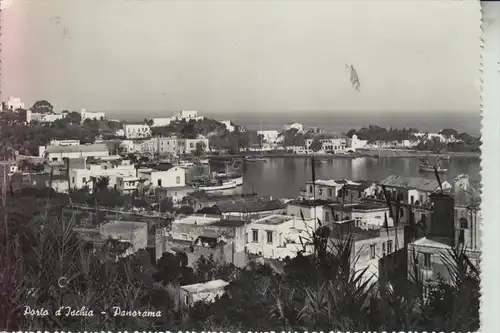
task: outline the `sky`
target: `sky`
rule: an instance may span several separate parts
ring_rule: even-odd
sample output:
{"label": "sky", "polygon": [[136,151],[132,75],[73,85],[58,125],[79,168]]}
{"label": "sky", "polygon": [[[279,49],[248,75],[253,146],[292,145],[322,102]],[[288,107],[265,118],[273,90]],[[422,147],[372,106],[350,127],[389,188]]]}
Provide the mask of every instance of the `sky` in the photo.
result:
{"label": "sky", "polygon": [[[480,4],[475,1],[380,1],[224,0],[219,1],[159,0],[11,0],[11,4],[2,11],[2,99],[17,95],[28,105],[45,98],[54,105],[56,111],[81,109],[106,111],[109,116],[163,114],[167,115],[180,110],[197,110],[201,113],[221,113],[356,112],[478,113],[480,100],[478,88],[480,53]],[[361,85],[360,92],[353,89],[346,64],[356,67]]]}

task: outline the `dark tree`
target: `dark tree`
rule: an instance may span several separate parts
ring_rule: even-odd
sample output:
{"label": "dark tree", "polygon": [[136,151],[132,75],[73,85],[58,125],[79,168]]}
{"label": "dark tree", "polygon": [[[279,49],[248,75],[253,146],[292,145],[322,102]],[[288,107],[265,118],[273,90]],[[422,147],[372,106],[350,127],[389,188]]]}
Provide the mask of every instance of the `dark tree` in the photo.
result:
{"label": "dark tree", "polygon": [[31,111],[35,113],[49,114],[53,113],[53,105],[48,102],[49,101],[44,100],[40,100],[40,101],[35,102],[31,108]]}

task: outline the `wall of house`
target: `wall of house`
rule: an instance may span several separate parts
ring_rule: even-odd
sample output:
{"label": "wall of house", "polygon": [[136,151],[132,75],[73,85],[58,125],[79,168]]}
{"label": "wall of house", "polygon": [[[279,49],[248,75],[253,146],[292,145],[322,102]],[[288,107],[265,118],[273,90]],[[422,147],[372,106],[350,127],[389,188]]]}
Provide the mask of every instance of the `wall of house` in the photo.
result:
{"label": "wall of house", "polygon": [[393,221],[391,217],[389,217],[389,208],[383,209],[371,210],[357,211],[353,210],[350,214],[350,218],[361,221],[357,226],[363,229],[370,229],[383,227],[385,219],[384,215],[388,216],[387,217],[388,226],[391,227],[393,226]]}
{"label": "wall of house", "polygon": [[[366,277],[373,275],[378,276],[379,268],[379,259],[389,254],[394,252],[398,249],[404,247],[404,228],[398,228],[398,230],[390,229],[389,235],[384,231],[380,231],[380,236],[361,240],[356,240],[354,243],[354,250],[352,254],[353,262],[357,256],[357,261],[355,265],[355,270],[359,270],[367,268]],[[371,246],[375,246],[375,257],[372,257]],[[388,252],[388,243],[392,241],[392,251]]]}
{"label": "wall of house", "polygon": [[472,250],[480,250],[482,245],[481,238],[481,231],[480,227],[481,217],[481,210],[472,210],[467,207],[461,206],[455,206],[455,218],[454,222],[455,230],[455,241],[458,243],[463,240],[463,244],[468,248]]}
{"label": "wall of house", "polygon": [[198,302],[204,302],[209,303],[214,302],[217,297],[224,295],[224,288],[201,292],[195,293],[190,293],[181,288],[180,289],[180,297],[181,303],[183,307],[189,307]]}
{"label": "wall of house", "polygon": [[157,193],[158,198],[163,198],[168,197],[172,199],[173,203],[177,206],[181,205],[182,201],[183,198],[196,191],[196,189],[192,187],[174,187],[170,188],[161,188],[161,192]]}
{"label": "wall of house", "polygon": [[67,158],[72,159],[84,157],[102,157],[109,156],[109,151],[103,151],[91,151],[73,152],[51,153],[46,153],[46,156],[49,161],[56,161],[60,162],[64,160],[63,159]]}
{"label": "wall of house", "polygon": [[70,177],[71,187],[74,188],[83,188],[86,184],[91,190],[93,185],[91,181],[90,182],[91,177],[109,177],[109,187],[114,187],[117,183],[117,178],[121,176],[127,177],[136,175],[136,170],[134,165],[121,165],[114,167],[109,166],[106,170],[103,165],[90,165],[88,169],[70,169],[69,173]]}
{"label": "wall of house", "polygon": [[[447,262],[443,260],[443,256],[450,258],[449,253],[450,246],[421,246],[414,244],[409,244],[407,253],[408,257],[407,259],[408,265],[408,278],[412,279],[415,274],[415,265],[421,280],[426,282],[435,280],[438,276],[442,276],[446,282],[452,282],[452,277],[447,267]],[[466,252],[473,265],[478,269],[480,268],[480,251],[469,251]],[[425,253],[430,255],[430,266],[425,267],[424,257]]]}
{"label": "wall of house", "polygon": [[292,216],[294,216],[300,219],[301,217],[301,210],[305,219],[308,219],[316,217],[321,219],[324,218],[323,207],[324,206],[314,206],[316,207],[303,206],[290,203],[286,205],[285,211],[285,215]]}
{"label": "wall of house", "polygon": [[151,172],[150,180],[153,186],[166,187],[166,188],[171,187],[181,187],[186,185],[185,174],[186,174],[185,170],[179,167],[174,167],[166,171],[155,171]]}
{"label": "wall of house", "polygon": [[454,198],[451,196],[432,196],[431,199],[433,206],[431,214],[430,229],[430,235],[438,237],[444,237],[450,239],[455,239],[455,217]]}
{"label": "wall of house", "polygon": [[[286,240],[289,236],[289,233],[292,228],[306,232],[310,235],[316,225],[314,220],[310,219],[303,221],[300,218],[294,219],[275,225],[271,225],[256,223],[247,224],[247,242],[246,247],[248,252],[254,254],[261,255],[265,258],[274,259],[282,259],[288,256],[292,257],[296,256],[297,252],[303,248],[300,242],[291,243],[287,243]],[[257,241],[253,241],[253,231],[258,230],[258,237]],[[272,242],[267,242],[267,233],[272,232]]]}
{"label": "wall of house", "polygon": [[[100,228],[100,234],[103,239],[111,238],[119,240],[129,241],[132,245],[134,252],[138,251],[140,249],[144,249],[147,247],[148,233],[148,227],[147,223],[141,223],[142,225],[138,226],[138,223],[129,223],[132,225],[128,231],[126,227],[121,228],[120,230],[116,230],[109,227],[115,222],[111,222],[104,225]],[[124,223],[122,222],[116,222],[119,223]]]}

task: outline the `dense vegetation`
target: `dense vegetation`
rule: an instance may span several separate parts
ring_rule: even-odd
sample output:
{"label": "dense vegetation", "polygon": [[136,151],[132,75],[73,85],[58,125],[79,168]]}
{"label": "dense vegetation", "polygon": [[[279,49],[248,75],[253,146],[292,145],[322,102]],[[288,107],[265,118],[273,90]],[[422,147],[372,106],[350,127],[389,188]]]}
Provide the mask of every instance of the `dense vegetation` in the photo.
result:
{"label": "dense vegetation", "polygon": [[[422,282],[416,273],[407,281],[405,274],[391,280],[391,287],[376,284],[374,277],[369,277],[364,270],[354,272],[351,252],[353,239],[349,235],[335,242],[330,251],[326,251],[329,231],[321,226],[309,239],[316,249],[313,255],[306,256],[299,253],[296,258],[285,260],[282,273],[278,273],[267,265],[251,262],[246,268],[239,268],[202,257],[190,268],[187,264],[187,257],[181,253],[174,255],[166,252],[156,264],[152,253],[142,250],[129,257],[115,261],[115,256],[123,251],[127,244],[108,239],[98,249],[87,240],[77,237],[73,230],[76,224],[76,218],[61,215],[61,209],[67,205],[65,196],[50,196],[46,194],[36,196],[25,194],[7,198],[7,202],[0,214],[5,227],[0,228],[0,327],[12,330],[54,328],[97,330],[147,330],[164,328],[200,330],[249,330],[268,329],[304,330],[312,328],[316,330],[417,330],[476,331],[479,326],[479,300],[480,290],[477,272],[468,260],[463,248],[455,247],[450,251],[448,268],[452,277],[451,284],[439,279],[425,300],[422,296]],[[225,295],[212,304],[197,304],[188,311],[177,311],[173,292],[180,285],[209,281],[215,279],[231,281]],[[161,311],[161,317],[155,318],[112,316],[113,305],[125,310]],[[56,316],[55,311],[62,306],[69,306],[76,310],[85,306],[87,312],[93,309],[94,317],[78,317]],[[25,307],[49,310],[46,316],[23,316]],[[60,277],[66,277],[66,284],[59,288]]]}
{"label": "dense vegetation", "polygon": [[418,150],[441,151],[474,152],[480,151],[480,138],[474,137],[464,132],[460,133],[453,129],[444,129],[438,132],[446,138],[455,138],[460,142],[452,142],[446,143],[442,142],[437,138],[429,138],[425,137],[421,138],[417,138],[414,134],[420,132],[414,128],[405,128],[401,129],[393,128],[389,128],[389,129],[374,125],[367,126],[358,130],[354,129],[350,129],[346,134],[349,138],[356,134],[360,140],[367,140],[369,144],[378,141],[400,141],[404,140],[417,141],[418,143],[415,148]]}
{"label": "dense vegetation", "polygon": [[159,135],[163,136],[176,135],[186,138],[194,138],[199,135],[203,135],[209,139],[209,144],[210,148],[220,150],[225,150],[232,153],[237,153],[241,149],[245,149],[253,145],[259,144],[259,139],[257,135],[257,131],[251,130],[246,130],[239,126],[235,126],[235,130],[233,132],[229,132],[224,124],[212,119],[204,118],[203,120],[177,121],[173,122],[167,126],[157,127],[152,128],[153,135]]}
{"label": "dense vegetation", "polygon": [[[72,139],[79,140],[83,143],[92,143],[98,136],[108,137],[112,137],[115,131],[121,127],[120,123],[106,120],[92,120],[88,119],[81,123],[81,115],[77,112],[62,111],[67,114],[64,119],[59,119],[51,123],[40,123],[34,120],[29,124],[25,124],[26,116],[26,110],[19,109],[14,111],[5,111],[0,113],[0,156],[9,158],[17,150],[20,154],[33,155],[37,155],[39,146],[46,145],[52,140],[57,140]],[[46,103],[36,102],[32,107],[44,113],[51,113],[52,106]]]}

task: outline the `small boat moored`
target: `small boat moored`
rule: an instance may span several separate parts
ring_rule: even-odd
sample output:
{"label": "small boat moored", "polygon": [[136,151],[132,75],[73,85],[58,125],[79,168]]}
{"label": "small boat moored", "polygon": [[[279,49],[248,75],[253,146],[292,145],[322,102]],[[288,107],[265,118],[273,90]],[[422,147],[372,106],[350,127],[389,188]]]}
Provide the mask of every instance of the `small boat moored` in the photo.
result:
{"label": "small boat moored", "polygon": [[444,168],[442,168],[439,164],[435,165],[430,164],[427,160],[422,160],[419,164],[419,171],[428,172],[433,172],[437,171],[439,173],[444,173],[448,171],[448,169]]}

